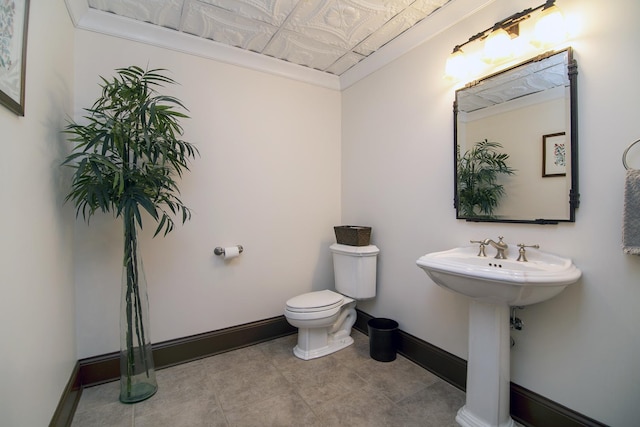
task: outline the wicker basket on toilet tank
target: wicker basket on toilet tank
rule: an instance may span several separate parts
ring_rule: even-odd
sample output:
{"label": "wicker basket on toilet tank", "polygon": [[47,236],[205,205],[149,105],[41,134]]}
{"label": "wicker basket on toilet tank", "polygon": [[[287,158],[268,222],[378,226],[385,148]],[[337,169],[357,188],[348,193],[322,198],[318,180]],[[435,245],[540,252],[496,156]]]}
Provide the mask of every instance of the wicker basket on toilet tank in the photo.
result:
{"label": "wicker basket on toilet tank", "polygon": [[334,229],[337,243],[352,246],[366,246],[370,245],[371,227],[347,225],[335,226]]}

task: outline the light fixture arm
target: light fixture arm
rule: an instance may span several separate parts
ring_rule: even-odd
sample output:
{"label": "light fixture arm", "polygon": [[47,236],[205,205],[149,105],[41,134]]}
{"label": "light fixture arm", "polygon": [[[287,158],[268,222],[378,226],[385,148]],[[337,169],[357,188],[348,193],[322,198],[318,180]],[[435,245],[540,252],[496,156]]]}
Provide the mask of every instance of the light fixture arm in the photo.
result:
{"label": "light fixture arm", "polygon": [[529,18],[532,13],[542,9],[545,10],[553,6],[554,6],[556,0],[546,0],[546,2],[534,8],[528,8],[520,12],[518,12],[496,23],[492,26],[472,36],[464,43],[456,45],[451,53],[454,53],[462,50],[462,47],[476,40],[485,38],[492,32],[501,29],[505,29],[509,34],[516,32],[515,26],[525,19]]}

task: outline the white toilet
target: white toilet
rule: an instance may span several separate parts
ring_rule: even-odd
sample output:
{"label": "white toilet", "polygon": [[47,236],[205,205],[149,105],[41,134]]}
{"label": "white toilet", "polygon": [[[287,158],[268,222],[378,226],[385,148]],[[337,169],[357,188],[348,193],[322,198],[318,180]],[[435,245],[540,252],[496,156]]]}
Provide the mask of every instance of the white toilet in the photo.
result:
{"label": "white toilet", "polygon": [[308,360],[328,355],[352,344],[351,329],[356,320],[356,300],[373,298],[376,294],[376,266],[379,250],[375,245],[361,246],[351,246],[340,244],[334,244],[329,247],[333,254],[335,285],[337,292],[326,290],[307,293],[288,299],[284,314],[290,324],[298,328],[298,341],[293,351],[298,358]]}

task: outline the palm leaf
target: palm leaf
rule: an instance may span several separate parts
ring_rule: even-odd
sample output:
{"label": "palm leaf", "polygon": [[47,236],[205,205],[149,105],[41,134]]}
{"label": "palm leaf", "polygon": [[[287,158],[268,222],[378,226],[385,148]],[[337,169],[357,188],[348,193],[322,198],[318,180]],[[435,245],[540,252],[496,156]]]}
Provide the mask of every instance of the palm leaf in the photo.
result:
{"label": "palm leaf", "polygon": [[470,149],[461,155],[459,147],[457,147],[457,190],[458,208],[464,217],[491,216],[498,206],[501,198],[505,193],[503,185],[497,183],[500,175],[512,175],[516,171],[507,165],[509,154],[499,152],[503,145],[486,139],[477,143]]}
{"label": "palm leaf", "polygon": [[176,82],[162,73],[167,70],[161,69],[145,70],[137,66],[116,69],[116,75],[110,79],[101,77],[101,95],[90,108],[85,109],[84,124],[70,122],[64,131],[75,145],[73,152],[61,163],[75,169],[71,190],[64,200],[73,202],[76,206],[76,216],[82,215],[87,222],[96,211],[113,212],[117,217],[129,212],[141,228],[142,224],[141,208],[158,224],[158,230],[164,230],[165,234],[173,230],[173,221],[167,216],[182,211],[182,223],[190,218],[189,209],[175,196],[180,193],[174,177],[180,177],[198,151],[196,147],[180,138],[184,132],[178,120],[189,118],[182,110],[187,110],[182,102],[175,97],[158,94],[155,89]]}

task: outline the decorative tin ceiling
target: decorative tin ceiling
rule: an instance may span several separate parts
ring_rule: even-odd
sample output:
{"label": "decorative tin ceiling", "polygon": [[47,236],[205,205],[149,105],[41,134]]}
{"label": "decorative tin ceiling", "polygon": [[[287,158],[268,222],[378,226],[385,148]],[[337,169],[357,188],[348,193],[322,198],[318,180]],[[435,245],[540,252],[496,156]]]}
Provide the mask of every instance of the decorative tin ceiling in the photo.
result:
{"label": "decorative tin ceiling", "polygon": [[226,45],[258,53],[339,76],[353,66],[431,14],[450,0],[87,0],[90,8],[145,22],[211,40]]}

